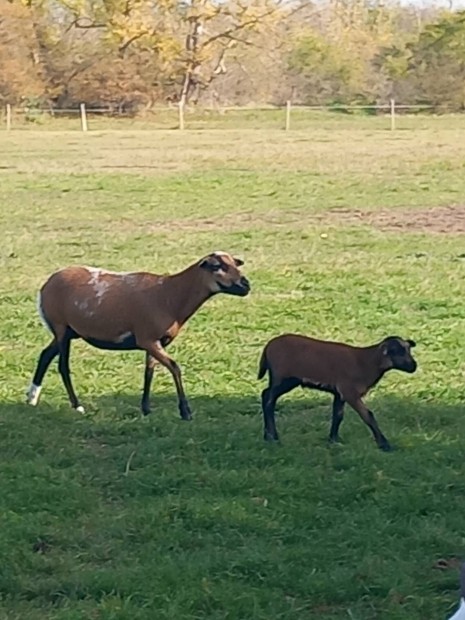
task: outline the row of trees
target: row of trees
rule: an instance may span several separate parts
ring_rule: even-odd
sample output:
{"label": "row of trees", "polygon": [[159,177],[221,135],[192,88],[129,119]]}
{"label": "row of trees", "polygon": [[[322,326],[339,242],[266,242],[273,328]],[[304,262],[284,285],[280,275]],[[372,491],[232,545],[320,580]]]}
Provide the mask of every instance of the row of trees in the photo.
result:
{"label": "row of trees", "polygon": [[0,101],[15,103],[41,102],[60,107],[76,107],[81,101],[91,106],[109,106],[135,112],[153,105],[173,101],[231,104],[262,103],[281,103],[289,98],[302,103],[373,103],[394,97],[399,101],[430,104],[457,110],[465,108],[465,12],[397,4],[396,0],[285,0],[0,0]]}

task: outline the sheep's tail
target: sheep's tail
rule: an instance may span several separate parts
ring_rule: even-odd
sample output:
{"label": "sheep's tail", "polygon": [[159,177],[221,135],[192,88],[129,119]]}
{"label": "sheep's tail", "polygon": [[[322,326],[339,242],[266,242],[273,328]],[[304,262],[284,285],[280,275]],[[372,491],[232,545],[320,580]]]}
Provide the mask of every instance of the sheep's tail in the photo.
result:
{"label": "sheep's tail", "polygon": [[262,352],[259,363],[258,378],[259,380],[263,378],[265,374],[269,369],[266,354],[266,347]]}
{"label": "sheep's tail", "polygon": [[43,310],[42,301],[42,288],[38,293],[36,303],[37,311],[39,315],[41,321],[46,328],[47,329],[53,334],[54,332],[53,328],[51,324],[45,314]]}

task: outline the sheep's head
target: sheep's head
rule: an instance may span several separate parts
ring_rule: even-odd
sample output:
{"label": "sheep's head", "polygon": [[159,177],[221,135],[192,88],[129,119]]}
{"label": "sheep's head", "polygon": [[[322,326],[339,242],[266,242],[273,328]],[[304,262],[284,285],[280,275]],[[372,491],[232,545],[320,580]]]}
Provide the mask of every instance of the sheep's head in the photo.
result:
{"label": "sheep's head", "polygon": [[410,373],[414,373],[417,368],[417,363],[411,353],[411,349],[417,345],[413,340],[405,340],[396,336],[391,336],[384,339],[380,345],[381,350],[386,369],[395,369]]}
{"label": "sheep's head", "polygon": [[250,291],[250,284],[246,277],[242,275],[239,268],[243,265],[243,261],[225,252],[216,251],[203,258],[199,263],[200,268],[204,271],[210,289],[213,294],[218,293],[223,293],[241,296],[246,296]]}

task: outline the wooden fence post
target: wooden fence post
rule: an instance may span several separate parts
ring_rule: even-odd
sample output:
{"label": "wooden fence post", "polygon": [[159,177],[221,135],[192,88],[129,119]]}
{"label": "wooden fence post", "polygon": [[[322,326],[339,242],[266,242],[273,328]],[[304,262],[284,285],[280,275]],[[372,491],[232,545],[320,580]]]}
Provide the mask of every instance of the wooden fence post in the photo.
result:
{"label": "wooden fence post", "polygon": [[6,130],[11,130],[11,106],[8,102],[6,105]]}
{"label": "wooden fence post", "polygon": [[184,130],[185,125],[184,124],[184,102],[181,98],[178,105],[179,119],[179,130]]}
{"label": "wooden fence post", "polygon": [[288,131],[289,131],[290,127],[291,115],[291,102],[292,101],[288,100],[286,102],[286,117],[285,130]]}
{"label": "wooden fence post", "polygon": [[83,132],[87,132],[88,130],[87,120],[85,103],[80,103],[80,108],[81,128]]}
{"label": "wooden fence post", "polygon": [[393,132],[396,128],[395,106],[395,100],[391,98],[390,103],[390,128]]}

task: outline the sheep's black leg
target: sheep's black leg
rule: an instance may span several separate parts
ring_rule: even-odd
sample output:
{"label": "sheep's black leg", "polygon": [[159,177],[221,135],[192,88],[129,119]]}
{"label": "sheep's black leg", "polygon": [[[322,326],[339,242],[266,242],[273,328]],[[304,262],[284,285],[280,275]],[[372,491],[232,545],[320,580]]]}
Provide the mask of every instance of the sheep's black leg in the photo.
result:
{"label": "sheep's black leg", "polygon": [[280,384],[268,387],[262,393],[262,405],[264,420],[264,439],[266,440],[277,441],[279,438],[276,427],[275,420],[275,406],[278,398],[292,390],[300,384],[299,379],[288,378],[283,380]]}
{"label": "sheep's black leg", "polygon": [[150,390],[154,372],[154,368],[157,362],[155,358],[147,352],[146,355],[146,359],[144,375],[143,393],[141,403],[141,410],[144,415],[148,415],[150,412]]}
{"label": "sheep's black leg", "polygon": [[388,441],[379,428],[376,420],[373,414],[366,406],[360,398],[351,399],[347,398],[347,402],[357,411],[362,419],[369,427],[379,448],[385,451],[390,451],[391,447]]}
{"label": "sheep's black leg", "polygon": [[192,413],[183,387],[181,371],[177,363],[168,355],[159,342],[147,344],[140,342],[139,345],[143,348],[154,358],[169,370],[172,375],[175,385],[178,397],[178,403],[180,415],[183,420],[192,420]]}
{"label": "sheep's black leg", "polygon": [[261,398],[263,415],[264,423],[264,440],[278,440],[278,434],[276,428],[274,416],[274,405],[271,405],[269,401],[270,393],[270,386],[262,391]]}
{"label": "sheep's black leg", "polygon": [[32,405],[37,405],[39,398],[43,379],[52,361],[59,354],[59,347],[55,338],[40,354],[36,369],[27,395],[27,402]]}
{"label": "sheep's black leg", "polygon": [[332,421],[329,438],[330,442],[339,442],[339,428],[343,420],[344,412],[344,406],[345,402],[337,392],[334,396],[332,411]]}
{"label": "sheep's black leg", "polygon": [[59,344],[59,359],[58,366],[61,377],[69,398],[72,407],[80,412],[84,412],[84,408],[80,404],[75,392],[71,381],[69,363],[69,361],[71,338],[67,332]]}

